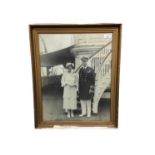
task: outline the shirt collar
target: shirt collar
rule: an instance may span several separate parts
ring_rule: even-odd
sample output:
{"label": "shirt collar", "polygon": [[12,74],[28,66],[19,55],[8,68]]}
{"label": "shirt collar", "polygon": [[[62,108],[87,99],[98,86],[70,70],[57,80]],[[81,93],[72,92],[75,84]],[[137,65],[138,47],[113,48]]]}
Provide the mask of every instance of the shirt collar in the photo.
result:
{"label": "shirt collar", "polygon": [[86,67],[82,66],[81,68],[85,69],[89,66],[84,66]]}

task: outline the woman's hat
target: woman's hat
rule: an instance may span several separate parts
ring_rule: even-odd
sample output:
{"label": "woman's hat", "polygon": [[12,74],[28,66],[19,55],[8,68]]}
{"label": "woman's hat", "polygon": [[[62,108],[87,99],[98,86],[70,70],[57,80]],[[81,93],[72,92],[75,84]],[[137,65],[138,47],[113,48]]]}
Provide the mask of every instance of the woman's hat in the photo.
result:
{"label": "woman's hat", "polygon": [[85,62],[88,61],[88,57],[83,56],[81,59],[81,61]]}
{"label": "woman's hat", "polygon": [[74,64],[69,62],[67,63],[66,64],[66,68],[70,66],[74,67]]}

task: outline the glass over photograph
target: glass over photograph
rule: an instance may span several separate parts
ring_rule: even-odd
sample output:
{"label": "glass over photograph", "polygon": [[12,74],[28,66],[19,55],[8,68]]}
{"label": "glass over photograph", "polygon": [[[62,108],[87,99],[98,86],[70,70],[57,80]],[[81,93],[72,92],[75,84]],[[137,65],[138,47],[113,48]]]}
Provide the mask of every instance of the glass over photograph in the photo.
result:
{"label": "glass over photograph", "polygon": [[75,34],[39,34],[40,67],[41,71],[42,99],[42,113],[44,121],[55,120],[95,120],[110,121],[111,93],[111,77],[112,43],[112,33],[80,33]]}

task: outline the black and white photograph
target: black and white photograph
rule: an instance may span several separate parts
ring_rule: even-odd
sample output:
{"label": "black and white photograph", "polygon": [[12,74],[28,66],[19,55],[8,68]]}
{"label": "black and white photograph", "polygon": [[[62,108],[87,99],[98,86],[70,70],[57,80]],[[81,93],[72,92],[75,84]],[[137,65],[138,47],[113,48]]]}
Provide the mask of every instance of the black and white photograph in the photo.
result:
{"label": "black and white photograph", "polygon": [[90,24],[86,25],[30,25],[30,41],[32,64],[34,96],[34,104],[35,128],[52,127],[57,125],[95,126],[118,127],[118,107],[119,85],[119,74],[120,52],[121,24]]}
{"label": "black and white photograph", "polygon": [[39,34],[39,40],[40,60],[41,64],[40,69],[41,69],[42,87],[42,98],[43,116],[43,120],[47,121],[48,120],[99,120],[110,121],[110,111],[111,89],[111,66],[112,44],[112,33],[87,33],[85,34]]}
{"label": "black and white photograph", "polygon": [[155,45],[155,0],[83,0],[27,0],[23,1],[19,0],[0,0],[1,29],[0,36],[1,42],[0,65],[1,67],[0,86],[1,92],[0,105],[0,155],[72,155],[155,155]]}

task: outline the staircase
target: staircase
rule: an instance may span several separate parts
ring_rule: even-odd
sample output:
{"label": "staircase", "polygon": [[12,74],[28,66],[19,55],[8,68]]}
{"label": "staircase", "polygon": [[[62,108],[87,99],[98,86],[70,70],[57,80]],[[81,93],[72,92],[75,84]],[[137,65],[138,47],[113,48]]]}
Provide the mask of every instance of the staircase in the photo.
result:
{"label": "staircase", "polygon": [[102,97],[103,94],[108,87],[110,87],[111,79],[111,71],[110,67],[103,75],[103,71],[105,70],[105,66],[107,65],[105,65],[107,61],[111,56],[111,52],[110,52],[107,58],[103,63],[103,68],[102,68],[96,73],[95,84],[95,88],[93,102],[92,107],[93,105],[92,109],[93,113],[98,113],[98,106],[99,102]]}
{"label": "staircase", "polygon": [[[92,105],[92,109],[93,113],[98,113],[98,104],[102,96],[106,89],[110,86],[111,80],[111,64],[112,46],[112,41],[110,41],[90,56],[88,61],[90,61],[91,66],[94,70],[96,74],[95,81],[95,85],[94,96]],[[79,68],[80,70],[81,64],[76,70],[75,72],[78,72]]]}

